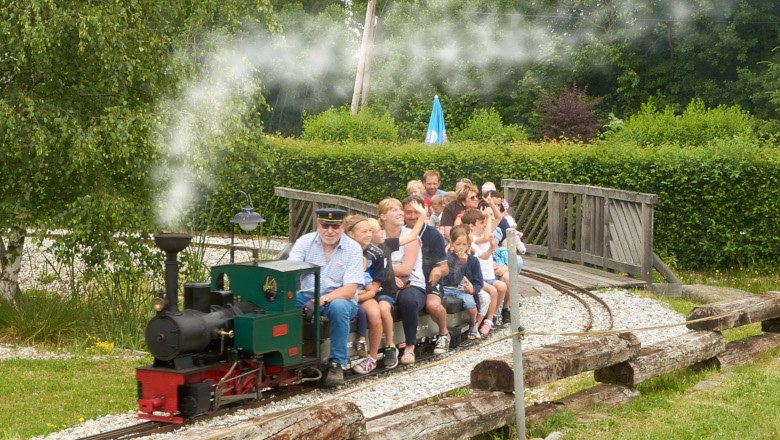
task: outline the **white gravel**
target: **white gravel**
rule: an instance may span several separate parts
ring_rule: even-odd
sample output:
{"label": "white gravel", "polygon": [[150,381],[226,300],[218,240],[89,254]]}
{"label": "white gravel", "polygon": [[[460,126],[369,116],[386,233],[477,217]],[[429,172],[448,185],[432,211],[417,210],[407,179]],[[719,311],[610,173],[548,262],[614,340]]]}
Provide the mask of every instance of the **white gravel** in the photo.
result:
{"label": "white gravel", "polygon": [[[512,349],[511,339],[489,344],[508,333],[510,329],[502,328],[495,332],[476,348],[449,353],[426,363],[421,362],[413,368],[400,366],[392,372],[359,380],[334,390],[319,390],[271,404],[259,409],[245,410],[217,420],[199,423],[173,433],[155,437],[161,439],[176,439],[204,433],[216,426],[230,426],[262,414],[301,407],[336,398],[352,401],[360,407],[366,417],[373,417],[404,405],[460,387],[468,386],[470,372],[474,365],[484,359],[510,353]],[[527,332],[546,334],[527,336],[523,341],[524,351],[562,340],[560,333],[579,332],[585,322],[583,306],[573,299],[559,294],[546,293],[540,296],[521,299],[521,322]],[[634,295],[624,290],[613,289],[598,293],[612,308],[616,329],[633,330],[665,324],[682,323],[684,318],[664,304]],[[74,439],[136,423],[135,414],[131,413],[107,416],[46,436],[45,439]],[[688,331],[683,325],[660,330],[640,331],[636,334],[643,346],[683,334]],[[606,329],[606,323],[597,302],[590,300],[594,315],[594,330]],[[540,394],[527,390],[526,401]]]}

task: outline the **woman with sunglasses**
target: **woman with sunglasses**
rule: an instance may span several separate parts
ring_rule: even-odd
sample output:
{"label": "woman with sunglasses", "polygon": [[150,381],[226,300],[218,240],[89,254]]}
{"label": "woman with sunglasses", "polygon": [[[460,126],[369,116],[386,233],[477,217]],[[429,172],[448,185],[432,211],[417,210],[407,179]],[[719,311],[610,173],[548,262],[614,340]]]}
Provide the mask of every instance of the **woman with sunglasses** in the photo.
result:
{"label": "woman with sunglasses", "polygon": [[441,221],[440,225],[443,229],[443,234],[445,238],[449,237],[450,230],[454,226],[461,224],[460,217],[465,209],[477,209],[480,199],[478,195],[479,193],[476,187],[473,183],[469,183],[461,182],[459,188],[456,192],[456,199],[446,205],[441,215]]}

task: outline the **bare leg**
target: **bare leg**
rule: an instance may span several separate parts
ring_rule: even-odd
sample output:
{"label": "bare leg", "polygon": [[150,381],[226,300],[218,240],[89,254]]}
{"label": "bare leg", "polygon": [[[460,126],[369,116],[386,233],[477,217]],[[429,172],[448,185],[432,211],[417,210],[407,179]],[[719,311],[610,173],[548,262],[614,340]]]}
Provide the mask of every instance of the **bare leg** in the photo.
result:
{"label": "bare leg", "polygon": [[378,302],[372,298],[361,303],[366,312],[368,324],[368,334],[369,356],[376,360],[382,336],[382,324]]}
{"label": "bare leg", "polygon": [[447,326],[447,315],[446,310],[442,304],[441,299],[438,295],[432,294],[427,294],[425,307],[426,311],[438,325],[440,337],[449,333]]}
{"label": "bare leg", "polygon": [[497,289],[496,307],[491,311],[493,312],[488,314],[488,318],[492,319],[493,316],[496,312],[498,305],[503,305],[505,302],[506,296],[508,289],[508,285],[504,283],[504,282],[500,280],[496,280],[493,285]]}
{"label": "bare leg", "polygon": [[487,309],[486,316],[492,318],[493,314],[494,314],[497,307],[498,301],[497,303],[498,297],[497,289],[495,286],[485,283],[483,286],[483,290],[487,292],[490,296],[490,302]]}

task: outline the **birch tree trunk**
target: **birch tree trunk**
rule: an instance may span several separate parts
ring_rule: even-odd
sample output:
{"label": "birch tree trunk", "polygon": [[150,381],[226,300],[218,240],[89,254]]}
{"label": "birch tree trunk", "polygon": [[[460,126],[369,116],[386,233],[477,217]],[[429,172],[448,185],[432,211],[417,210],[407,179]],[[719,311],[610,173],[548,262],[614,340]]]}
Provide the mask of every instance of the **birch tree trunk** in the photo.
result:
{"label": "birch tree trunk", "polygon": [[9,302],[13,307],[18,309],[21,304],[22,299],[19,284],[19,276],[22,260],[22,256],[26,235],[26,229],[22,226],[15,224],[0,234],[0,301]]}

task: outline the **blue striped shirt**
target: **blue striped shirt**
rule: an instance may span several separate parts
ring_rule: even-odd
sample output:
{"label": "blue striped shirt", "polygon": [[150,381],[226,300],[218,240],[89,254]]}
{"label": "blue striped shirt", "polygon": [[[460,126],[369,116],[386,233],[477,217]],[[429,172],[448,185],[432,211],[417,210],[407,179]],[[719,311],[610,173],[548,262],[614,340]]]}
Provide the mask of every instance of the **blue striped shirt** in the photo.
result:
{"label": "blue striped shirt", "polygon": [[[288,260],[312,263],[321,267],[320,275],[321,295],[325,294],[335,289],[351,283],[362,285],[364,281],[363,254],[360,245],[343,233],[331,256],[330,261],[326,260],[319,232],[312,232],[302,236],[293,244]],[[302,276],[300,290],[306,292],[314,292],[314,274]],[[357,291],[353,300],[357,304]]]}

